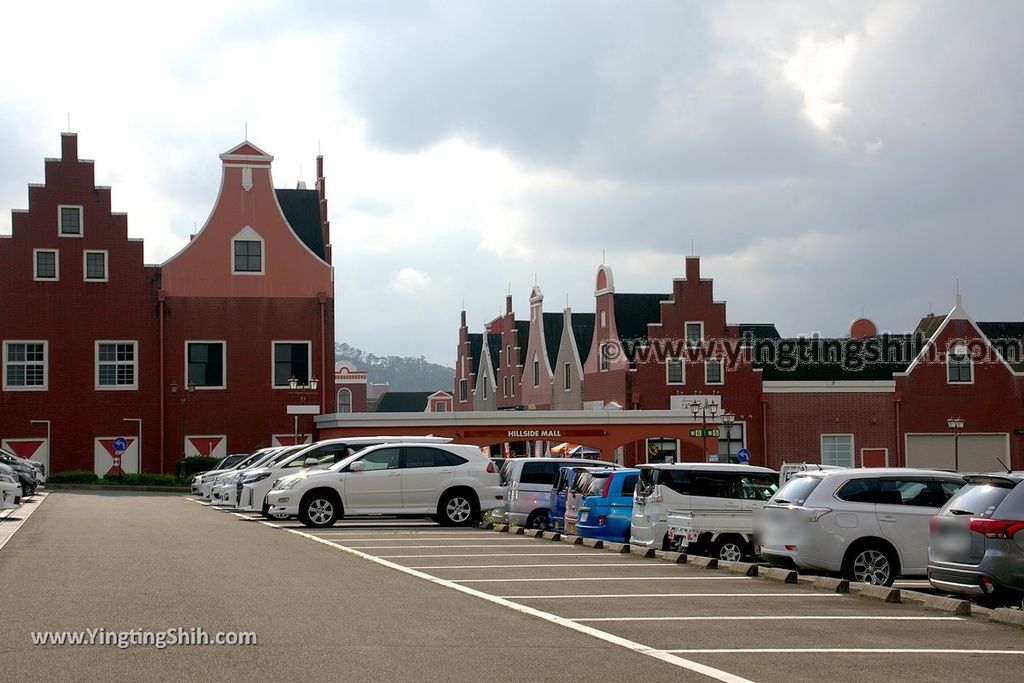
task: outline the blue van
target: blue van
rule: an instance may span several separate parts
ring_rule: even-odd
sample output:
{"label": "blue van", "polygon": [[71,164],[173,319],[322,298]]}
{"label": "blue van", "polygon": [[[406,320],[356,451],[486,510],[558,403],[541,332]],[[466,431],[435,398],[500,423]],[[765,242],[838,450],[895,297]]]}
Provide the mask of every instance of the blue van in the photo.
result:
{"label": "blue van", "polygon": [[550,493],[548,530],[565,533],[565,516],[568,490],[577,476],[588,469],[588,465],[569,465],[560,467]]}
{"label": "blue van", "polygon": [[621,469],[617,470],[590,472],[591,479],[587,493],[582,499],[576,531],[579,536],[604,540],[612,542],[628,543],[630,536],[630,524],[633,502],[633,495],[639,476],[639,469]]}

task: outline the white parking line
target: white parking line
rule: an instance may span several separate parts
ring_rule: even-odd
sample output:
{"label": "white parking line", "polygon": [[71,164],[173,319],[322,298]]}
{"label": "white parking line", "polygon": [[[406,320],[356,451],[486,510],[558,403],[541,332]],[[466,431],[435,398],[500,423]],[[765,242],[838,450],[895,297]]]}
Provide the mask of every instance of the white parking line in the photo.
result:
{"label": "white parking line", "polygon": [[[468,565],[442,565],[420,566],[410,566],[411,569],[427,570],[442,569],[460,570],[465,569],[502,569],[525,568],[555,568],[578,567],[622,567],[626,563],[621,562],[603,563],[550,563],[516,564]],[[655,564],[638,564],[631,565],[630,569],[664,569],[668,567]],[[477,554],[470,557],[479,557]],[[421,555],[415,557],[425,557]],[[605,559],[599,557],[595,559]]]}
{"label": "white parking line", "polygon": [[[436,577],[330,541],[298,530],[285,529],[290,532],[373,562],[407,574],[508,608],[514,611],[536,617],[544,620],[625,648],[629,650],[726,683],[754,683],[749,680],[722,670],[706,665],[611,634],[557,615],[546,612],[443,579]],[[265,522],[269,527],[284,528],[269,522]]]}
{"label": "white parking line", "polygon": [[[506,548],[523,547],[523,544],[498,544],[494,545],[488,544],[481,545],[473,544],[451,545],[441,544],[419,545],[396,545],[348,546],[348,548],[361,550],[376,549],[428,549],[447,548],[456,549],[479,548]],[[317,537],[320,540],[329,540],[325,539]]]}
{"label": "white parking line", "polygon": [[[0,528],[0,549],[2,549],[7,543],[47,498],[48,493],[37,493],[30,502],[22,503],[21,507],[7,510],[0,521],[6,522]],[[14,517],[15,513],[21,513],[16,517]]]}
{"label": "white parking line", "polygon": [[842,615],[828,616],[814,615],[796,616],[767,615],[763,616],[656,616],[622,617],[578,618],[574,621],[585,622],[635,622],[658,621],[747,621],[770,620],[792,620],[796,621],[817,620],[825,621],[836,620],[896,621],[965,621],[962,617],[940,616],[882,616]]}
{"label": "white parking line", "polygon": [[693,576],[643,577],[630,576],[626,577],[542,577],[520,578],[499,578],[452,580],[457,583],[515,583],[540,582],[624,581],[749,581],[754,579],[744,576]]}
{"label": "white parking line", "polygon": [[[467,538],[464,536],[446,536],[421,534],[420,536],[412,538],[402,538],[390,537],[374,538],[352,537],[343,537],[327,536],[323,534],[314,534],[319,537],[334,541],[376,542],[422,542],[429,538],[432,539],[436,538],[444,541],[461,540]],[[473,541],[491,541],[495,542],[506,541],[506,539],[498,538],[478,538]]]}
{"label": "white parking line", "polygon": [[574,594],[552,595],[504,595],[499,597],[510,600],[517,599],[543,600],[589,598],[667,598],[671,597],[698,598],[716,597],[739,598],[755,597],[760,598],[800,598],[804,599],[817,598],[843,598],[843,594],[831,593],[812,594],[796,593],[684,593],[629,593],[627,594]]}
{"label": "white parking line", "polygon": [[[539,553],[466,553],[444,554],[419,554],[397,555],[377,555],[382,559],[432,558],[457,558],[508,557],[575,557],[584,558],[589,556],[589,553],[577,552],[541,552]],[[552,549],[557,551],[557,547]]]}
{"label": "white parking line", "polygon": [[663,650],[663,652],[675,654],[725,654],[798,653],[818,654],[837,653],[870,654],[976,654],[999,655],[1024,655],[1024,650],[964,649],[918,648],[753,648],[735,649],[683,649]]}

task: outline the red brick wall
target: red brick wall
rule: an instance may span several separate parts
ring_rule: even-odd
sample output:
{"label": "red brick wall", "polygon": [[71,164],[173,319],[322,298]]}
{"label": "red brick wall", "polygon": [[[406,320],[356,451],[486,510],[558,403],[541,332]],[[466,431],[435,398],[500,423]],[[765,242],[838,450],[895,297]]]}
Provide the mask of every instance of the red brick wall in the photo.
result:
{"label": "red brick wall", "polygon": [[[993,432],[1010,433],[1011,468],[1024,469],[1024,436],[1014,434],[1014,429],[1024,427],[1024,377],[1014,376],[1004,364],[993,359],[987,363],[975,362],[973,368],[973,384],[947,384],[947,370],[943,358],[938,362],[923,362],[916,365],[908,375],[897,377],[897,388],[901,396],[901,426],[905,433],[948,433],[946,421],[949,417],[961,417],[965,419],[965,433],[978,432]],[[944,354],[954,342],[971,343],[984,343],[975,327],[968,320],[951,320],[936,340],[937,348]]]}
{"label": "red brick wall", "polygon": [[[111,213],[111,190],[94,186],[94,164],[77,159],[77,137],[62,135],[62,159],[45,161],[45,186],[29,186],[29,211],[13,213],[11,238],[0,239],[0,340],[46,340],[48,344],[48,391],[0,391],[0,438],[45,437],[45,426],[31,424],[29,420],[51,420],[50,470],[55,471],[75,469],[93,470],[95,436],[136,436],[137,425],[123,421],[126,417],[143,419],[142,468],[152,470],[158,461],[158,380],[145,369],[156,367],[158,355],[156,303],[157,269],[143,265],[143,243],[127,239],[127,217]],[[137,340],[137,390],[95,390],[96,340]],[[33,282],[33,251],[36,247],[59,250],[59,282]],[[57,208],[58,204],[82,205],[83,237],[58,237]],[[108,250],[108,282],[83,282],[83,250]]]}
{"label": "red brick wall", "polygon": [[802,393],[765,393],[768,429],[767,440],[767,466],[777,470],[784,462],[821,462],[821,434],[853,434],[854,465],[860,466],[860,452],[862,448],[889,448],[889,465],[895,465],[896,437],[894,393],[854,393],[836,392]]}

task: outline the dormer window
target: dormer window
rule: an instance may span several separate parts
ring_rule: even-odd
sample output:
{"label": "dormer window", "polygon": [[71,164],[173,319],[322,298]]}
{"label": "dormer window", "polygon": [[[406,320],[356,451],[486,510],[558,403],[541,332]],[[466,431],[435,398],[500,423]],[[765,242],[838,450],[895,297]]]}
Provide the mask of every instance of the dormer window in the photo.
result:
{"label": "dormer window", "polygon": [[58,209],[59,235],[67,237],[80,237],[83,235],[82,214],[82,206],[60,205]]}
{"label": "dormer window", "polygon": [[232,274],[240,274],[256,275],[264,273],[264,240],[250,227],[246,226],[243,230],[238,233],[232,241]]}
{"label": "dormer window", "polygon": [[947,359],[947,379],[948,383],[973,383],[973,378],[972,358],[968,348],[962,345],[958,345],[950,349]]}

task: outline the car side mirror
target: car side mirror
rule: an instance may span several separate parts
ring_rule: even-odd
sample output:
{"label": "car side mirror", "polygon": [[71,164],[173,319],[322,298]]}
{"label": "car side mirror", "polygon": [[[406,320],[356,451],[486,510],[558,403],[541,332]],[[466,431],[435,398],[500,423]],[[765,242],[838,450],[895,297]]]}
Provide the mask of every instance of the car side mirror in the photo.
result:
{"label": "car side mirror", "polygon": [[309,467],[317,465],[320,460],[314,457],[310,457],[305,459],[303,463],[303,467]]}
{"label": "car side mirror", "polygon": [[356,461],[351,464],[349,470],[352,472],[359,472],[365,470],[365,463],[361,461]]}

